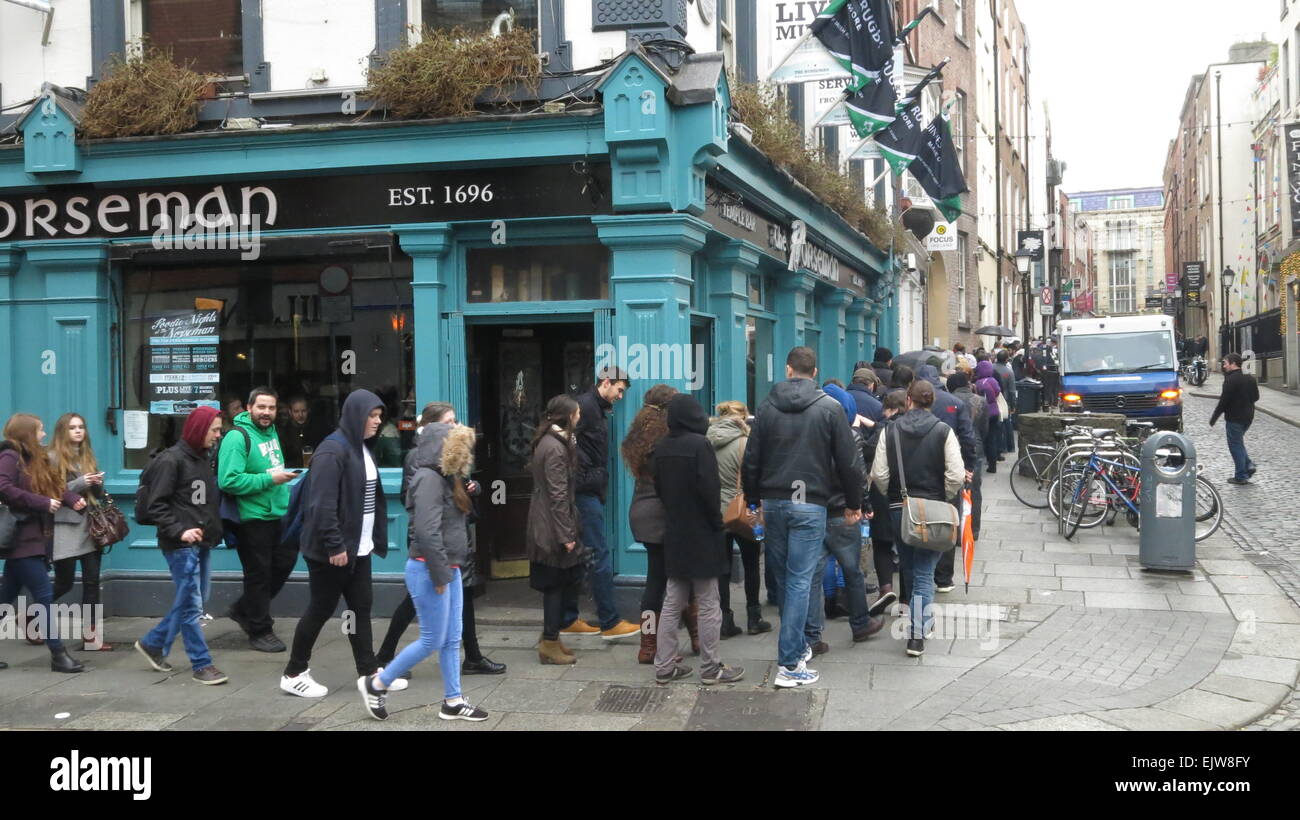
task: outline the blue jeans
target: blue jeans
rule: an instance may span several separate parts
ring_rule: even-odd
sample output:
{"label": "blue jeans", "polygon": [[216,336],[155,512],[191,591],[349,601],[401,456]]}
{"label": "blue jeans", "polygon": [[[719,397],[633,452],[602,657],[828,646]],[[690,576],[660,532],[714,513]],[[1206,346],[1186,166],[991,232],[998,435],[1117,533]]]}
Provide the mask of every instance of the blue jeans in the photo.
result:
{"label": "blue jeans", "polygon": [[1233,460],[1235,469],[1234,477],[1239,480],[1247,480],[1256,467],[1247,454],[1244,442],[1244,436],[1250,425],[1225,421],[1227,445]]}
{"label": "blue jeans", "polygon": [[419,639],[402,650],[379,676],[385,686],[391,686],[393,682],[435,652],[439,652],[439,665],[444,687],[444,698],[448,700],[461,696],[460,663],[460,646],[462,634],[463,592],[460,569],[454,567],[451,579],[442,594],[438,594],[424,562],[408,559],[405,570],[406,585],[416,609],[420,632]]}
{"label": "blue jeans", "polygon": [[807,645],[805,634],[809,613],[810,592],[818,563],[822,556],[827,527],[827,516],[825,507],[809,504],[797,504],[791,501],[765,499],[763,503],[766,557],[774,573],[781,612],[781,623],[778,641],[778,662],[791,669],[799,664]]}
{"label": "blue jeans", "polygon": [[[619,623],[620,618],[614,602],[614,592],[612,558],[605,538],[604,505],[596,495],[578,494],[575,499],[580,519],[580,539],[587,552],[587,569],[592,595],[596,603],[599,625],[602,630],[611,629]],[[573,624],[579,616],[579,609],[575,606],[564,611],[564,629]]]}
{"label": "blue jeans", "polygon": [[202,611],[201,568],[209,548],[185,547],[172,550],[162,550],[177,590],[171,610],[140,642],[146,648],[167,654],[178,633],[182,638],[186,653],[195,671],[213,664],[200,623]]}
{"label": "blue jeans", "polygon": [[[819,562],[816,577],[820,577],[827,567],[829,555],[841,567],[850,615],[850,625],[853,632],[861,632],[870,624],[870,618],[866,596],[866,580],[860,568],[861,537],[859,524],[847,524],[842,515],[828,516],[824,546]],[[820,641],[825,622],[824,590],[821,585],[812,585],[805,633],[809,643]]]}
{"label": "blue jeans", "polygon": [[[210,596],[211,574],[211,565],[210,560],[211,552],[210,548],[199,548],[199,578],[201,602],[200,612],[202,613]],[[165,658],[169,653],[179,632],[179,622],[172,620],[170,624],[171,628],[169,633],[165,636],[161,652]]]}
{"label": "blue jeans", "polygon": [[[923,638],[927,629],[933,622],[932,608],[935,594],[935,570],[943,553],[930,550],[914,548],[898,540],[896,544],[900,565],[900,572],[911,579],[910,598],[908,602],[911,625],[910,634],[912,638]],[[891,513],[896,532],[902,532],[901,519],[902,509],[893,509]]]}
{"label": "blue jeans", "polygon": [[26,588],[39,606],[38,625],[39,633],[44,639],[51,652],[60,652],[64,646],[55,634],[58,628],[55,619],[51,618],[51,608],[54,602],[53,589],[49,578],[45,556],[39,555],[25,558],[5,560],[2,593],[0,593],[0,601],[11,606],[16,603],[21,588]]}

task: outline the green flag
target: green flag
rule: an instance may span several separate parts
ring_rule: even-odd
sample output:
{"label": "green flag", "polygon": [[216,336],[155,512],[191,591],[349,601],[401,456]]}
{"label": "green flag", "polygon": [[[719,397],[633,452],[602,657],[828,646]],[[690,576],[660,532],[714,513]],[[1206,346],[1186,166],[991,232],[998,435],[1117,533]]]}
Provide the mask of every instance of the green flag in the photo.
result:
{"label": "green flag", "polygon": [[850,88],[858,88],[876,79],[886,63],[892,61],[895,37],[891,1],[887,0],[832,0],[811,23],[811,33],[845,70],[851,74]]}
{"label": "green flag", "polygon": [[922,142],[915,158],[907,167],[948,223],[953,222],[962,214],[961,194],[968,191],[953,143],[949,120],[946,111],[933,120],[923,132]]}

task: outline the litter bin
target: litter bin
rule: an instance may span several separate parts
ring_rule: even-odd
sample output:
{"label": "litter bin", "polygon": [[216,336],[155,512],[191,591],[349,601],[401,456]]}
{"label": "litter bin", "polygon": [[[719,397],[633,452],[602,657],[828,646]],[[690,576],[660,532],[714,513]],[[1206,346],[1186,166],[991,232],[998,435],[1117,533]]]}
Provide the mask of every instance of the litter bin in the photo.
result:
{"label": "litter bin", "polygon": [[1140,540],[1139,561],[1143,568],[1165,570],[1193,570],[1195,558],[1196,462],[1195,447],[1190,439],[1178,433],[1164,431],[1150,435],[1141,448],[1141,485],[1139,499]]}
{"label": "litter bin", "polygon": [[1017,400],[1016,412],[1020,414],[1038,413],[1042,407],[1043,383],[1035,379],[1025,378],[1016,382]]}

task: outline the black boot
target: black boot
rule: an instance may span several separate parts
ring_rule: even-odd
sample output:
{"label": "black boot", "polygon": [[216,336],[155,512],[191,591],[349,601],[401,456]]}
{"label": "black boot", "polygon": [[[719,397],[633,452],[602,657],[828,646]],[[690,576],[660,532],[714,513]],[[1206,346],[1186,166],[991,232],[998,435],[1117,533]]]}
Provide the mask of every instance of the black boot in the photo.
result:
{"label": "black boot", "polygon": [[751,604],[747,606],[747,630],[748,634],[753,635],[772,631],[772,625],[761,618],[761,605]]}
{"label": "black boot", "polygon": [[78,673],[83,671],[83,665],[79,662],[71,658],[65,649],[61,649],[56,651],[51,650],[51,667],[52,671],[66,673]]}
{"label": "black boot", "polygon": [[720,639],[727,639],[742,634],[743,631],[736,625],[733,612],[730,610],[724,610],[723,615],[720,633]]}

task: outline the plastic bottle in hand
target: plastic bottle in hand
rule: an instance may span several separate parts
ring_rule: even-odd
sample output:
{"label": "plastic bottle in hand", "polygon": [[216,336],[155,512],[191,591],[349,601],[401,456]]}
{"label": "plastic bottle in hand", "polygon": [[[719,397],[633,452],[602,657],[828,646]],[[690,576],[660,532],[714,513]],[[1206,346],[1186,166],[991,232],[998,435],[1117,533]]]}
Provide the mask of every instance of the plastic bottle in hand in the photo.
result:
{"label": "plastic bottle in hand", "polygon": [[758,510],[757,505],[749,505],[749,511],[755,517],[756,521],[753,527],[754,540],[760,542],[764,540],[765,531],[761,520],[758,519]]}

